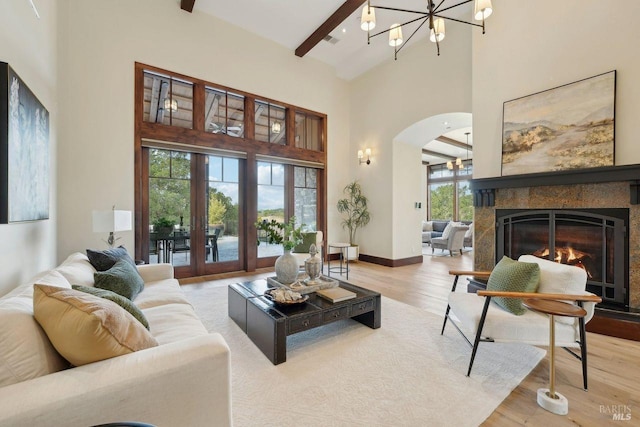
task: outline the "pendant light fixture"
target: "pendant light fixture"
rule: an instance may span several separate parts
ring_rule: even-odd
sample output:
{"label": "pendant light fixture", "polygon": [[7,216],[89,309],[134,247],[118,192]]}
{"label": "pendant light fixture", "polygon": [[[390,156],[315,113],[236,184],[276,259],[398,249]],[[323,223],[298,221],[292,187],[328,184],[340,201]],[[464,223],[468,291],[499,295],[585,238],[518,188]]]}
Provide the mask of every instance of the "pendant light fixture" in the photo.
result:
{"label": "pendant light fixture", "polygon": [[[482,33],[485,34],[485,19],[491,15],[493,11],[491,0],[468,0],[451,5],[445,5],[446,0],[442,0],[436,5],[433,0],[427,0],[427,11],[402,9],[377,5],[372,6],[368,0],[362,11],[361,18],[361,29],[367,32],[367,41],[369,45],[371,38],[384,34],[389,33],[389,45],[394,48],[394,58],[397,59],[397,55],[403,46],[402,27],[409,24],[418,23],[417,27],[406,40],[407,43],[427,22],[430,33],[429,37],[430,41],[436,44],[437,55],[440,56],[440,43],[445,37],[445,20],[453,21],[482,28]],[[369,33],[376,25],[375,9],[407,13],[411,14],[411,18],[406,22],[392,24],[390,28],[373,34]],[[480,24],[442,15],[442,13],[463,5],[472,1],[474,1],[474,9],[473,13],[474,19],[482,22]]]}

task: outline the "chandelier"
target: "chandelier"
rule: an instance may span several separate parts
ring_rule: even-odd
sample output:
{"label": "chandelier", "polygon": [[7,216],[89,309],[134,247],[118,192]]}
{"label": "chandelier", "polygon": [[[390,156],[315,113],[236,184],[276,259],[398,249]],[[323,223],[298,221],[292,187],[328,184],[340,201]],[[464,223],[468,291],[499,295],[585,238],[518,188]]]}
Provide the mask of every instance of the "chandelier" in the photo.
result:
{"label": "chandelier", "polygon": [[[469,152],[469,138],[470,132],[465,132],[466,138],[466,158],[465,158],[468,162]],[[462,158],[456,158],[455,164],[457,168],[461,170],[465,167],[461,159]],[[453,170],[454,168],[454,163],[451,161],[447,161],[446,165],[449,170]]]}
{"label": "chandelier", "polygon": [[[485,32],[485,19],[491,15],[492,11],[492,7],[491,0],[465,0],[451,6],[446,7],[442,7],[445,0],[441,0],[436,6],[433,0],[426,0],[427,4],[427,11],[421,11],[402,9],[390,7],[370,5],[370,0],[367,0],[367,4],[363,7],[361,18],[361,28],[367,32],[367,41],[369,45],[371,38],[388,33],[390,46],[394,47],[394,59],[397,59],[397,54],[404,46],[403,42],[402,27],[415,22],[419,22],[418,26],[411,34],[406,41],[407,43],[427,22],[430,32],[430,41],[435,43],[437,48],[437,55],[440,56],[440,43],[445,37],[445,20],[458,22],[482,28],[483,35]],[[376,22],[375,13],[376,9],[402,12],[412,14],[418,16],[403,23],[395,23],[391,25],[389,29],[373,34],[370,32],[376,27]],[[444,12],[465,4],[472,1],[475,1],[474,14],[474,19],[483,23],[481,24],[466,21],[441,15]]]}

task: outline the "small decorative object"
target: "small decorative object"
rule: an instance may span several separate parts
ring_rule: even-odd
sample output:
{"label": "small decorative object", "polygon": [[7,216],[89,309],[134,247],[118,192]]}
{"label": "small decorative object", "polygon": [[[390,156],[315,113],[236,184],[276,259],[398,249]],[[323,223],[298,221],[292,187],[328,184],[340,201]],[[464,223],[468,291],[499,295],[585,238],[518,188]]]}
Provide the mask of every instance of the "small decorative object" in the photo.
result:
{"label": "small decorative object", "polygon": [[316,257],[317,251],[315,244],[311,244],[309,252],[310,257],[305,260],[305,272],[310,277],[304,281],[308,284],[315,284],[321,273],[321,268],[322,264],[320,259]]}
{"label": "small decorative object", "polygon": [[271,300],[275,303],[279,305],[291,305],[303,303],[307,301],[309,297],[308,295],[301,295],[300,293],[289,290],[282,288],[273,288],[275,289],[270,289],[265,292],[264,296]]}
{"label": "small decorative object", "polygon": [[[268,244],[282,244],[284,252],[275,262],[275,269],[277,281],[285,285],[290,284],[296,281],[298,274],[298,260],[291,254],[291,250],[303,241],[301,227],[295,227],[295,216],[292,216],[287,223],[280,223],[273,219],[270,221],[265,220],[256,222],[255,225],[258,230],[262,230],[266,232]],[[258,239],[258,246],[260,242]]]}

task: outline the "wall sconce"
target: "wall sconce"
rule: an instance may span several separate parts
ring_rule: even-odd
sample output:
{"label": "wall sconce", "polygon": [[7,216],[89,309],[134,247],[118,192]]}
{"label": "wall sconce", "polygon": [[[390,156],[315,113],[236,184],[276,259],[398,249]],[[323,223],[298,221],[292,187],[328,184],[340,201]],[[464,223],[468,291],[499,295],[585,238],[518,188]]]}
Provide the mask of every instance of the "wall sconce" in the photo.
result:
{"label": "wall sconce", "polygon": [[[358,156],[359,164],[366,163],[368,166],[371,162],[370,158],[371,154],[371,149],[367,147],[363,153],[363,150],[358,150]],[[363,159],[366,157],[366,160]]]}
{"label": "wall sconce", "polygon": [[272,124],[271,129],[272,133],[277,134],[279,134],[281,131],[281,123],[277,121],[274,121]]}
{"label": "wall sconce", "polygon": [[167,111],[176,112],[178,108],[177,100],[172,99],[168,98],[164,98],[164,110]]}

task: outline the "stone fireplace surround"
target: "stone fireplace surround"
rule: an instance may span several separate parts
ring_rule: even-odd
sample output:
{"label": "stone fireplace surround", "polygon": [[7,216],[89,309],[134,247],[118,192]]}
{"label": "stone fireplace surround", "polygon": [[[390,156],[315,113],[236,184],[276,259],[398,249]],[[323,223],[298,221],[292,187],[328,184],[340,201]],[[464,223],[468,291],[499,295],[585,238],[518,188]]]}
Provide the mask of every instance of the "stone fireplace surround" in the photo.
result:
{"label": "stone fireplace surround", "polygon": [[471,188],[474,193],[474,270],[491,270],[495,264],[496,209],[558,209],[629,208],[629,306],[631,311],[640,311],[640,165],[633,165],[585,170],[503,177],[472,180]]}

